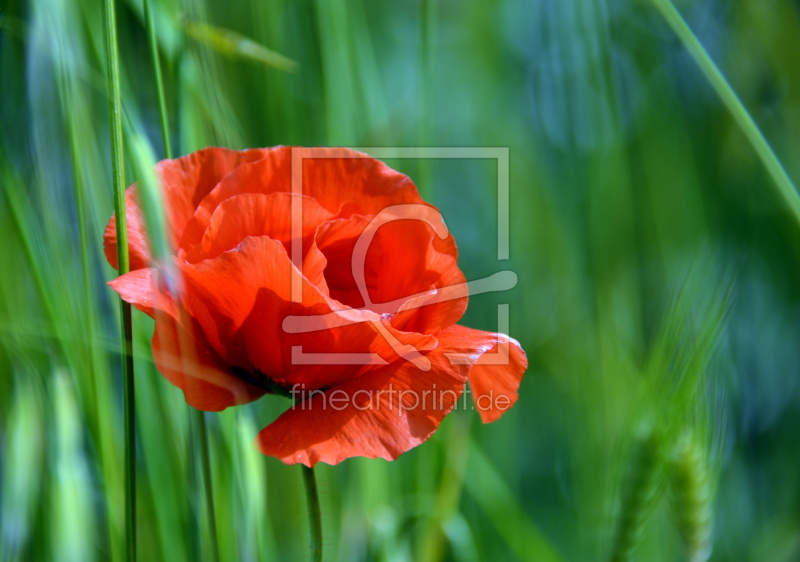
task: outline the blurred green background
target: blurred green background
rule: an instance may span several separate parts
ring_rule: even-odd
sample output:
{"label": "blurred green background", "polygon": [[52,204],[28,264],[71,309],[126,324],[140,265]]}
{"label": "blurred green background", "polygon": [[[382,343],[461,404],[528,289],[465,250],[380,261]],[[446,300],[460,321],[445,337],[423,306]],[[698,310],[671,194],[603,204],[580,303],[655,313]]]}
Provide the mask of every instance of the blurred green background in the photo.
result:
{"label": "blurred green background", "polygon": [[[428,442],[393,461],[352,459],[334,467],[319,465],[326,560],[524,560],[533,561],[658,560],[792,562],[800,558],[800,223],[741,129],[653,1],[584,0],[365,2],[153,0],[174,152],[179,156],[205,146],[497,146],[510,148],[511,261],[497,262],[496,169],[494,161],[393,161],[441,211],[459,243],[461,266],[470,280],[511,268],[520,276],[514,291],[473,297],[463,324],[496,331],[498,303],[511,302],[511,334],[526,348],[530,362],[517,405],[499,422],[482,427],[475,412],[455,411]],[[104,282],[116,276],[101,254],[102,231],[113,210],[101,3],[82,0],[5,0],[0,11],[0,188],[0,558],[4,560],[123,560],[124,547],[122,403],[117,300]],[[155,372],[149,350],[152,322],[138,311],[134,316],[136,366],[139,560],[212,560],[209,529],[200,490],[192,418],[180,392]],[[728,79],[793,179],[800,176],[800,3],[792,0],[681,0],[676,6]],[[306,560],[309,539],[300,470],[254,452],[252,440],[287,404],[267,396],[255,404],[207,416],[220,551],[223,560]],[[152,68],[140,0],[117,1],[126,139],[143,135],[163,154]]]}

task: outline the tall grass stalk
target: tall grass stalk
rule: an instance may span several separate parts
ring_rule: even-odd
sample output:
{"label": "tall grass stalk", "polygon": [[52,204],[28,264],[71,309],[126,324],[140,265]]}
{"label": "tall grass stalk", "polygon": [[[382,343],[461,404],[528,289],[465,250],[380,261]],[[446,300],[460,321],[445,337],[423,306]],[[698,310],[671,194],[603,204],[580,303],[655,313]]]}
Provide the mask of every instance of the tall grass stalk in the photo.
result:
{"label": "tall grass stalk", "polygon": [[[124,153],[122,131],[122,109],[120,89],[119,66],[116,31],[116,18],[114,0],[104,0],[105,46],[107,73],[107,87],[113,183],[116,223],[118,270],[120,275],[127,273],[129,268],[125,195]],[[123,357],[122,367],[124,411],[125,503],[126,523],[126,555],[128,561],[136,560],[136,504],[135,411],[133,343],[131,305],[120,299]]]}

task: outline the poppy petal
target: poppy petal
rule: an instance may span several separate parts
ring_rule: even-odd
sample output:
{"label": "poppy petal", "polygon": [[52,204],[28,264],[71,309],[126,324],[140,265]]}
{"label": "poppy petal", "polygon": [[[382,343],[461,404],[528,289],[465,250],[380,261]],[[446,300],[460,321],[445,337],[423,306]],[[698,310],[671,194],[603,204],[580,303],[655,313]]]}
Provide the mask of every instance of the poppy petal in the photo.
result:
{"label": "poppy petal", "polygon": [[160,161],[155,168],[159,175],[165,201],[169,234],[171,243],[176,246],[187,223],[192,217],[203,198],[228,174],[243,164],[264,158],[270,149],[253,149],[241,151],[215,147],[209,147],[176,159]]}
{"label": "poppy petal", "polygon": [[[516,388],[527,365],[525,354],[515,340],[502,335],[453,326],[438,335],[438,346],[427,355],[434,367],[427,373],[419,371],[413,364],[406,362],[397,363],[347,381],[324,392],[296,394],[294,406],[260,432],[256,444],[260,451],[289,464],[301,463],[311,467],[318,462],[335,464],[354,456],[391,460],[425,441],[437,428],[442,419],[452,410],[462,393],[467,376],[474,391],[483,396],[494,390],[494,396],[509,395],[509,400],[516,401]],[[511,358],[508,365],[492,365],[485,359],[497,344],[509,343]],[[480,412],[484,422],[493,421],[503,414],[494,408],[485,408]]]}
{"label": "poppy petal", "polygon": [[[378,213],[389,206],[403,204],[418,204],[433,208],[421,199],[416,187],[407,176],[391,169],[383,163],[363,153],[344,148],[325,148],[278,147],[264,151],[263,158],[242,164],[218,183],[196,206],[195,216],[188,223],[180,241],[180,248],[188,249],[197,244],[216,207],[223,201],[233,196],[245,193],[261,193],[292,192],[292,152],[296,150],[303,156],[300,194],[314,199],[325,209],[341,218],[347,218],[354,214],[370,215]],[[437,241],[435,245],[442,252],[447,244],[455,247],[451,240],[447,242]]]}
{"label": "poppy petal", "polygon": [[427,356],[433,365],[429,372],[420,371],[412,362],[399,362],[346,381],[324,392],[297,394],[298,402],[258,434],[256,445],[262,453],[275,457],[287,464],[301,463],[311,467],[320,462],[335,464],[354,456],[391,460],[428,439],[438,427],[441,421],[455,406],[463,391],[469,366],[450,364],[443,352],[449,349],[446,336]]}
{"label": "poppy petal", "polygon": [[[436,232],[447,233],[446,228],[440,229],[421,219],[403,219],[381,222],[380,217],[355,215],[348,219],[331,220],[319,226],[315,240],[317,245],[326,258],[325,277],[332,297],[355,308],[365,307],[380,314],[396,315],[391,320],[392,326],[400,330],[433,334],[452,325],[460,319],[467,307],[466,281],[453,254],[440,252],[432,242],[443,239]],[[444,293],[432,299],[439,289],[462,288],[459,293],[449,299]],[[356,275],[360,276],[359,263],[363,268],[363,279],[356,280]],[[443,240],[453,239],[448,233]],[[434,210],[431,216],[440,218]]]}
{"label": "poppy petal", "polygon": [[236,376],[202,338],[202,333],[196,329],[189,333],[177,319],[167,313],[157,313],[152,343],[154,361],[159,372],[173,384],[183,390],[187,403],[200,410],[211,411],[220,411],[231,406],[249,403],[261,397],[265,392]]}
{"label": "poppy petal", "polygon": [[154,319],[157,310],[175,316],[174,305],[172,301],[158,289],[158,271],[154,268],[145,268],[132,271],[107,283],[111,288],[118,293],[123,300],[130,303],[136,308]]}
{"label": "poppy petal", "polygon": [[[129,267],[131,271],[149,267],[152,260],[146,230],[146,225],[143,213],[138,200],[138,195],[135,184],[125,191],[127,227],[129,252]],[[109,263],[114,269],[119,269],[117,251],[116,218],[113,213],[104,232],[104,252]]]}
{"label": "poppy petal", "polygon": [[[303,382],[309,389],[331,386],[361,372],[395,360],[411,346],[419,352],[435,347],[436,338],[428,335],[400,332],[381,322],[380,316],[372,312],[347,309],[325,295],[302,275],[298,275],[302,292],[302,302],[292,302],[292,275],[296,272],[282,244],[276,240],[263,236],[246,238],[236,249],[224,252],[215,258],[193,264],[186,262],[179,263],[185,285],[184,304],[202,328],[211,345],[225,362],[255,374],[255,370],[286,387]],[[284,326],[287,317],[299,317],[312,316],[307,323],[299,322],[300,329],[287,331]],[[371,362],[353,364],[351,360],[333,354],[372,354]]]}
{"label": "poppy petal", "polygon": [[528,361],[525,352],[517,341],[504,334],[486,332],[456,325],[446,330],[454,342],[458,342],[457,347],[471,350],[466,353],[449,354],[449,358],[454,362],[460,362],[471,366],[469,373],[469,381],[474,403],[484,423],[490,423],[498,419],[515,404],[518,398],[518,388],[528,365]]}
{"label": "poppy petal", "polygon": [[373,158],[364,153],[346,148],[303,148],[302,193],[315,199],[324,207],[333,213],[341,212],[339,216],[345,218],[355,214],[369,215],[378,213],[389,206],[403,204],[420,204],[428,206],[419,195],[417,188],[408,176],[394,170],[379,160]]}
{"label": "poppy petal", "polygon": [[187,314],[176,307],[174,302],[158,288],[159,271],[152,268],[133,271],[108,283],[123,299],[155,319],[155,330],[152,341],[153,357],[159,372],[173,384],[183,390],[187,402],[195,408],[210,411],[219,411],[231,406],[250,402],[263,395],[264,391],[247,383],[233,374],[231,370],[210,347],[198,327],[190,331],[183,326],[193,324]]}
{"label": "poppy petal", "polygon": [[281,242],[288,252],[292,251],[293,224],[292,220],[293,200],[298,202],[302,218],[299,222],[301,243],[304,254],[309,250],[315,232],[319,224],[331,218],[331,214],[310,198],[288,193],[259,194],[248,193],[231,197],[222,202],[215,210],[200,242],[185,254],[185,259],[192,263],[215,257],[223,252],[235,248],[246,236],[267,236]]}
{"label": "poppy petal", "polygon": [[290,147],[279,147],[262,150],[262,157],[241,164],[220,180],[198,203],[180,238],[179,249],[189,250],[200,243],[214,213],[218,206],[231,197],[244,194],[257,193],[265,195],[282,192],[287,193],[291,192],[291,158]]}

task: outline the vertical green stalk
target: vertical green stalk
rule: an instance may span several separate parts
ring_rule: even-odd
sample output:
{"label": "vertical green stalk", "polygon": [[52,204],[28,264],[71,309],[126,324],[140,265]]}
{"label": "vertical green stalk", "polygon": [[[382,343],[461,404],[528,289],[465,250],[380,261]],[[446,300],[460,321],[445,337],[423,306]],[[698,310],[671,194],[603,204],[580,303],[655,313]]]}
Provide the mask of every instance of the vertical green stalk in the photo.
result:
{"label": "vertical green stalk", "polygon": [[210,460],[207,433],[207,429],[205,419],[205,412],[196,409],[197,423],[200,435],[199,437],[201,445],[202,466],[204,486],[204,491],[211,544],[213,561],[219,562],[219,551],[213,495],[213,489],[211,477]]}
{"label": "vertical green stalk", "polygon": [[316,480],[313,468],[302,465],[301,466],[306,492],[307,507],[309,515],[309,522],[311,538],[310,543],[311,557],[314,562],[322,562],[322,535],[321,514],[318,489]]}
{"label": "vertical green stalk", "polygon": [[[113,184],[116,222],[118,269],[120,275],[129,272],[129,263],[124,185],[124,162],[122,128],[122,114],[116,30],[116,21],[114,0],[104,0],[105,32],[107,75],[107,86],[109,102],[109,118]],[[136,501],[135,460],[135,421],[134,372],[132,345],[132,328],[131,305],[120,299],[120,303],[123,345],[123,357],[122,370],[124,403],[125,477],[126,559],[133,562],[136,558]]]}
{"label": "vertical green stalk", "polygon": [[155,80],[161,127],[165,158],[172,159],[172,152],[169,134],[169,124],[161,68],[157,39],[155,28],[150,10],[150,4],[149,0],[143,0],[144,15]]}
{"label": "vertical green stalk", "polygon": [[653,0],[654,4],[683,44],[695,60],[710,83],[730,112],[755,150],[796,219],[800,221],[800,197],[794,184],[767,141],[737,95],[715,63],[670,0]]}

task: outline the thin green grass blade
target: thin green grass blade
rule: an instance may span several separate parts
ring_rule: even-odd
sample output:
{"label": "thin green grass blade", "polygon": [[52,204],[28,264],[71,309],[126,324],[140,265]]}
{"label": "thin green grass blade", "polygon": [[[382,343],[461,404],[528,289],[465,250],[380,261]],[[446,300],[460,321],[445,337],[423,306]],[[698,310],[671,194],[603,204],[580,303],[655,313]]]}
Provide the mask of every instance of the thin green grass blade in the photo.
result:
{"label": "thin green grass blade", "polygon": [[143,0],[144,16],[154,75],[159,112],[165,159],[172,159],[172,149],[170,139],[168,114],[167,110],[159,52],[157,36],[150,8],[150,0]]}
{"label": "thin green grass blade", "polygon": [[149,141],[140,132],[131,132],[128,145],[134,173],[137,180],[137,191],[145,220],[151,251],[154,259],[163,265],[167,265],[171,252],[166,232],[166,221],[162,199],[155,170],[156,158]]}
{"label": "thin green grass blade", "polygon": [[188,21],[185,25],[187,34],[194,39],[207,45],[224,56],[248,59],[287,72],[298,72],[299,64],[295,61],[260,44],[242,35],[231,30],[219,28],[206,23]]}
{"label": "thin green grass blade", "polygon": [[[124,152],[122,130],[122,108],[120,88],[119,65],[116,31],[116,18],[114,0],[104,0],[105,48],[107,71],[107,91],[108,97],[112,168],[112,178],[115,207],[118,263],[119,275],[129,272],[129,263],[125,198]],[[123,363],[122,367],[124,411],[125,467],[126,555],[129,561],[136,561],[136,506],[135,407],[132,322],[131,305],[120,299]]]}

